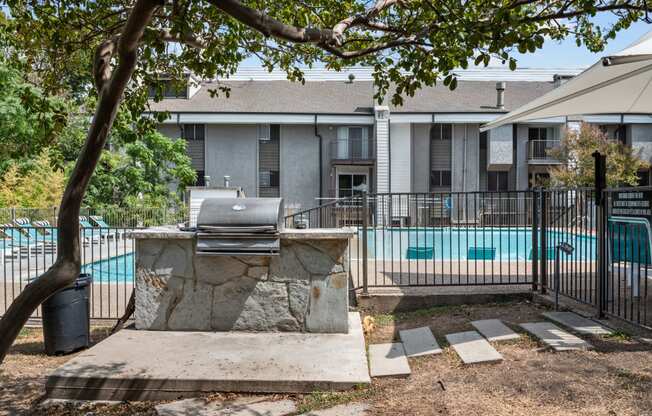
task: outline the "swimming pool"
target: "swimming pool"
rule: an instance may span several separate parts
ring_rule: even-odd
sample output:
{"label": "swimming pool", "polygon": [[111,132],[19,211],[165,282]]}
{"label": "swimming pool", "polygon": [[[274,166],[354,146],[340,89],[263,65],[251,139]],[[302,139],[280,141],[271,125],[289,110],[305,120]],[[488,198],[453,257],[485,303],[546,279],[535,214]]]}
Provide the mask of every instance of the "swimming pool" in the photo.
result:
{"label": "swimming pool", "polygon": [[82,266],[82,272],[85,273],[91,274],[94,282],[103,283],[133,283],[134,279],[134,253],[127,253],[127,254],[116,256],[106,259],[86,264]]}
{"label": "swimming pool", "polygon": [[[368,258],[401,260],[414,259],[415,250],[425,254],[418,258],[431,258],[435,260],[471,260],[476,259],[513,261],[518,260],[532,260],[532,230],[528,228],[494,228],[468,227],[462,228],[448,227],[434,228],[393,228],[368,230]],[[569,260],[594,260],[596,255],[596,241],[595,236],[557,231],[548,231],[547,236],[548,258],[552,260],[554,247],[561,242],[570,243],[575,249],[572,255],[563,257]],[[357,255],[355,246],[351,257],[360,258],[361,254]],[[474,250],[476,254],[481,256],[473,258]],[[362,239],[362,231],[358,237]]]}

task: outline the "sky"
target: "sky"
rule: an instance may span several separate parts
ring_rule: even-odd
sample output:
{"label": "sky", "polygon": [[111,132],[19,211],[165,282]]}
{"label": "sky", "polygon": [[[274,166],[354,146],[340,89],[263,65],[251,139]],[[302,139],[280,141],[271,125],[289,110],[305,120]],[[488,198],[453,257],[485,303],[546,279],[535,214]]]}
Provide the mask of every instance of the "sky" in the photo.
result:
{"label": "sky", "polygon": [[[626,30],[619,32],[614,40],[608,43],[604,51],[596,54],[590,52],[583,46],[578,48],[574,38],[569,38],[562,42],[547,41],[543,48],[532,54],[516,55],[519,67],[540,68],[569,68],[586,67],[596,62],[602,57],[621,50],[625,48],[642,36],[652,30],[652,24],[648,24],[643,22],[637,22]],[[608,23],[608,19],[604,18],[598,18],[598,21]]]}

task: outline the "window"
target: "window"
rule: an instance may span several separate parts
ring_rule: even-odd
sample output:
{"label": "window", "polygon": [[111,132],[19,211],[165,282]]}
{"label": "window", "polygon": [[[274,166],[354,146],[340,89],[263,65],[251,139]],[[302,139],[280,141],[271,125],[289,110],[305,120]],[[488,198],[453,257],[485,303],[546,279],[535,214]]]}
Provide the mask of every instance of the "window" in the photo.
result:
{"label": "window", "polygon": [[[186,151],[191,160],[191,166],[197,171],[204,171],[205,167],[205,147],[204,143],[205,137],[205,125],[201,124],[183,124],[181,127],[181,137],[186,140]],[[201,175],[203,182],[203,172]]]}
{"label": "window", "polygon": [[348,173],[344,174],[340,173],[337,178],[338,182],[337,193],[337,198],[345,198],[355,196],[362,196],[367,189],[368,175],[366,174],[350,174]]}
{"label": "window", "polygon": [[432,124],[430,131],[430,191],[441,191],[450,190],[451,186],[451,168],[452,136],[452,124]]}
{"label": "window", "polygon": [[548,132],[546,128],[528,128],[528,140],[547,140],[547,134]]}
{"label": "window", "polygon": [[258,126],[258,170],[259,174],[258,193],[260,197],[280,197],[280,125],[274,125],[264,124]]}
{"label": "window", "polygon": [[337,131],[336,152],[336,158],[342,160],[361,160],[368,159],[370,155],[369,136],[367,127],[357,126],[346,126],[344,127],[339,127]]}
{"label": "window", "polygon": [[487,187],[488,191],[508,191],[508,171],[489,171],[487,179]]}
{"label": "window", "polygon": [[432,170],[430,178],[430,186],[431,190],[438,190],[438,188],[451,188],[451,171],[447,170],[446,171],[440,170]]}
{"label": "window", "polygon": [[205,138],[205,125],[201,124],[183,124],[182,127],[182,138],[188,141],[195,140],[199,140],[203,141]]}
{"label": "window", "polygon": [[187,84],[176,82],[171,81],[173,80],[162,80],[164,81],[159,81],[158,85],[154,85],[150,86],[149,91],[149,97],[152,98],[156,97],[158,91],[161,90],[163,98],[188,98],[188,88]]}
{"label": "window", "polygon": [[430,131],[430,136],[431,140],[452,140],[452,124],[433,124]]}

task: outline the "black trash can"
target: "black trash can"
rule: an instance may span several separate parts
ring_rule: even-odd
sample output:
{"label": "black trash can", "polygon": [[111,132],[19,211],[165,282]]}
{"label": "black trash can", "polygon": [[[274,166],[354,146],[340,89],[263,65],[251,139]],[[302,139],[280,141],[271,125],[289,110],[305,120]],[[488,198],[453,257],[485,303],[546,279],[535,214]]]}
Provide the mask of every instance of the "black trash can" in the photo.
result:
{"label": "black trash can", "polygon": [[66,354],[90,346],[90,286],[93,278],[88,274],[81,274],[74,284],[61,290],[46,300],[42,305],[42,320],[46,355]]}

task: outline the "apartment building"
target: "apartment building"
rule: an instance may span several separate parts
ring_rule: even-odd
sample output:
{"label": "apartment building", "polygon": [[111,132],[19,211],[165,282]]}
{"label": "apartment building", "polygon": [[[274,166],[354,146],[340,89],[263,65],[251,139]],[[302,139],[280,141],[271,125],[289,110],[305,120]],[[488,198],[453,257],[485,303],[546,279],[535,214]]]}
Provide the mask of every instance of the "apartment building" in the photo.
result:
{"label": "apartment building", "polygon": [[[374,100],[374,87],[369,70],[358,68],[334,74],[324,70],[307,71],[305,84],[288,82],[279,74],[245,69],[227,81],[190,83],[185,91],[169,89],[165,99],[152,105],[152,111],[169,111],[170,117],[159,128],[166,136],[186,139],[192,163],[198,174],[198,186],[208,177],[215,184],[221,184],[224,176],[229,176],[233,185],[242,186],[247,196],[281,196],[292,209],[311,208],[330,199],[350,196],[366,190],[370,192],[490,191],[527,189],[545,179],[549,166],[559,163],[548,155],[548,149],[559,144],[560,136],[570,120],[562,117],[506,126],[480,133],[481,125],[546,93],[580,70],[493,69],[460,71],[457,89],[451,91],[445,86],[428,87],[417,91],[414,97],[405,97],[402,106],[380,105]],[[646,158],[652,158],[652,118],[645,116],[591,115],[582,117],[585,121],[598,124],[612,137],[641,150]],[[649,184],[649,172],[641,172],[641,184]],[[229,89],[229,98],[219,91],[225,87]]]}

